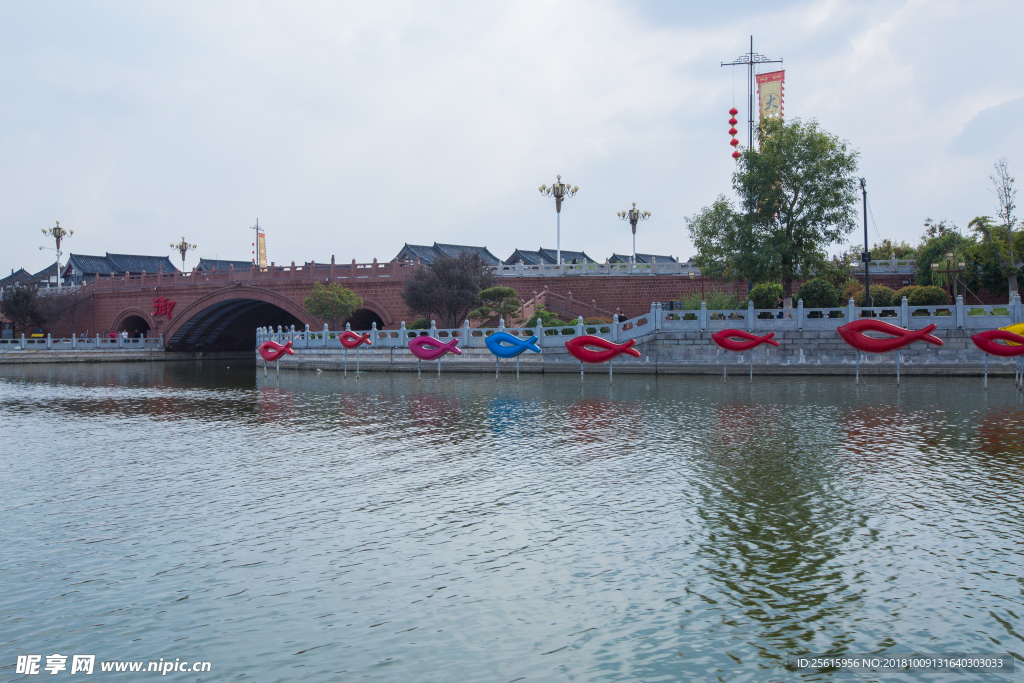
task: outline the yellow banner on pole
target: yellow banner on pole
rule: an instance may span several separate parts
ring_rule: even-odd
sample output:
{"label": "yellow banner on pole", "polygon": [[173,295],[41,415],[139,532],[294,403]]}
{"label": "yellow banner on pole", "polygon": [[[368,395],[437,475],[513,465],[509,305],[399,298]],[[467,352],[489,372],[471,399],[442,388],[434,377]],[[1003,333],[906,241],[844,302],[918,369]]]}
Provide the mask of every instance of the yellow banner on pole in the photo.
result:
{"label": "yellow banner on pole", "polygon": [[760,119],[770,116],[784,117],[784,86],[785,70],[755,75],[758,88],[758,96],[760,115]]}
{"label": "yellow banner on pole", "polygon": [[263,232],[257,233],[256,264],[260,269],[267,269],[267,258],[265,240],[265,236]]}

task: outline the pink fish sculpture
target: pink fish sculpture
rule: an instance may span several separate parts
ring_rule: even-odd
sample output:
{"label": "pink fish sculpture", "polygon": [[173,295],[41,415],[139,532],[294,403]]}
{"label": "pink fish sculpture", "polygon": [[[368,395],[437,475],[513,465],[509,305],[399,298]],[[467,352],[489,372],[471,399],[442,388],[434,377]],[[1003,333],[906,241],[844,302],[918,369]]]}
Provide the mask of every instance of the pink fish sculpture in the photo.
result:
{"label": "pink fish sculpture", "polygon": [[259,352],[261,356],[265,361],[272,362],[276,361],[286,354],[294,355],[292,348],[292,343],[290,340],[283,346],[273,341],[265,341],[259,348]]}
{"label": "pink fish sculpture", "polygon": [[445,354],[450,352],[457,355],[461,355],[461,350],[457,348],[458,338],[454,338],[449,342],[445,343],[435,338],[427,336],[421,336],[409,341],[408,346],[411,352],[419,359],[429,361],[438,359]]}

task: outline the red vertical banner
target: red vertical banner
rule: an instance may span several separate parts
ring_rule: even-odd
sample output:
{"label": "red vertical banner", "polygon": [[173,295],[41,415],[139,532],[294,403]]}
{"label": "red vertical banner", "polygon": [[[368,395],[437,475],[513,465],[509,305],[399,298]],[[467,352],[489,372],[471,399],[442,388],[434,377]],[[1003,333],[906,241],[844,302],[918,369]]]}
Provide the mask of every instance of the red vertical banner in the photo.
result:
{"label": "red vertical banner", "polygon": [[772,116],[777,116],[781,118],[784,116],[784,88],[785,70],[755,75],[758,89],[758,96],[760,119]]}

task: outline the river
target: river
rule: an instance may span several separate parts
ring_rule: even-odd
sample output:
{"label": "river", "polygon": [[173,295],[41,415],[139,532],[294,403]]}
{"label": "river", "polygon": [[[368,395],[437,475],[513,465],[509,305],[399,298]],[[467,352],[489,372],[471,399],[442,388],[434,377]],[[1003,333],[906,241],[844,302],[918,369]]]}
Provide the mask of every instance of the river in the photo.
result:
{"label": "river", "polygon": [[[3,445],[0,553],[0,674],[14,680],[17,655],[95,654],[98,678],[100,661],[210,661],[209,673],[171,672],[166,680],[341,681],[720,681],[905,680],[892,675],[816,672],[786,668],[786,654],[894,652],[1012,653],[1024,665],[1024,406],[1010,379],[993,380],[985,393],[980,378],[894,378],[872,377],[858,388],[851,378],[719,377],[587,376],[450,375],[269,373],[241,361],[0,367],[0,441]],[[914,674],[905,681],[1020,680],[1009,675]]]}

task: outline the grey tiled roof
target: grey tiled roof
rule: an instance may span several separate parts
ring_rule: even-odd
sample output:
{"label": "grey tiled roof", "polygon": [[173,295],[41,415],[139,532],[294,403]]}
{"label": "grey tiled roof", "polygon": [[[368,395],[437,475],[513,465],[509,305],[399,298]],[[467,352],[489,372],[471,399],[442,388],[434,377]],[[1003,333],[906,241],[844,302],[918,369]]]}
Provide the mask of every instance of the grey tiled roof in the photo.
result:
{"label": "grey tiled roof", "polygon": [[88,275],[94,274],[107,275],[111,273],[122,275],[126,273],[140,273],[144,270],[148,273],[156,273],[162,268],[162,273],[173,273],[178,271],[167,256],[153,256],[114,254],[108,253],[104,256],[99,256],[71,254],[64,272],[66,276],[69,268]]}
{"label": "grey tiled roof", "polygon": [[96,256],[75,254],[71,253],[65,268],[64,274],[67,275],[69,270],[73,270],[81,273],[106,275],[113,271],[113,267],[105,256]]}
{"label": "grey tiled roof", "polygon": [[503,262],[495,256],[485,247],[481,247],[461,245],[449,245],[434,242],[433,249],[453,258],[462,253],[473,253],[478,254],[487,265],[499,265]]}
{"label": "grey tiled roof", "polygon": [[144,271],[148,273],[156,273],[160,268],[165,273],[173,273],[177,269],[167,256],[153,256],[118,254],[107,253],[107,258],[116,269],[114,272],[140,273]]}
{"label": "grey tiled roof", "polygon": [[[516,265],[520,259],[527,265],[557,264],[558,249],[539,248],[537,251],[517,249],[506,261],[506,265]],[[562,249],[561,256],[564,263],[572,263],[575,258],[576,263],[595,262],[596,261],[584,252]]]}
{"label": "grey tiled roof", "polygon": [[422,263],[427,264],[432,263],[437,253],[432,246],[422,245],[411,245],[406,243],[396,258],[399,260],[406,260],[413,261],[418,257]]}
{"label": "grey tiled roof", "polygon": [[0,278],[0,287],[4,287],[15,284],[20,281],[31,276],[24,268],[20,268],[4,278]]}
{"label": "grey tiled roof", "polygon": [[197,271],[227,271],[232,265],[235,270],[247,270],[251,269],[253,265],[251,261],[222,260],[216,259],[208,259],[202,258],[197,266]]}
{"label": "grey tiled roof", "polygon": [[57,263],[54,262],[42,270],[31,275],[26,281],[38,284],[39,282],[48,283],[50,276],[57,274]]}
{"label": "grey tiled roof", "polygon": [[489,265],[500,265],[502,261],[492,254],[486,247],[441,244],[436,242],[431,246],[405,244],[397,256],[397,260],[414,260],[418,257],[422,263],[430,265],[440,254],[453,257],[463,253],[478,253],[485,263]]}
{"label": "grey tiled roof", "polygon": [[[658,263],[673,263],[678,261],[677,258],[667,255],[657,255],[636,253],[637,263],[651,263],[652,259],[656,259]],[[609,259],[609,263],[627,263],[631,260],[632,254],[621,255],[619,254],[613,254]]]}

